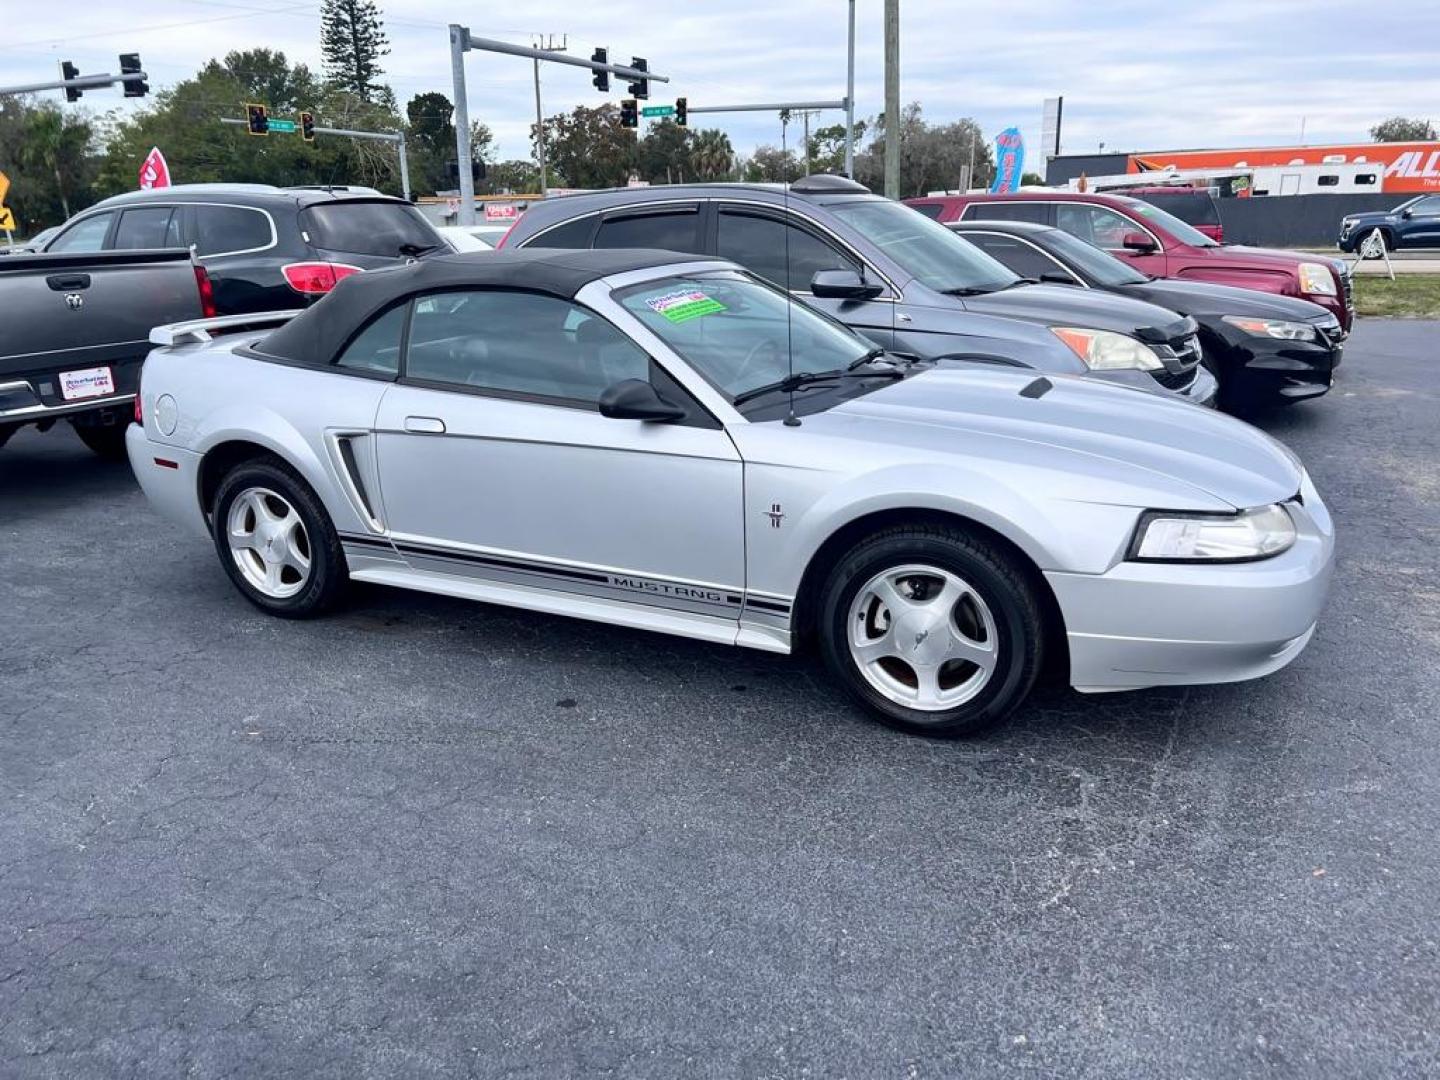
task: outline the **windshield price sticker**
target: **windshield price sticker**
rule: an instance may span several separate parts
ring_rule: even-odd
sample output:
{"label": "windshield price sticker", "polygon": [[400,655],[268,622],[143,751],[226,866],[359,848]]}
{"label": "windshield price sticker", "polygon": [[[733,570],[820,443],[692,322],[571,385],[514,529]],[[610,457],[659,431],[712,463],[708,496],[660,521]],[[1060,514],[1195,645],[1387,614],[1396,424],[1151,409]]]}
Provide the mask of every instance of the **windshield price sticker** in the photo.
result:
{"label": "windshield price sticker", "polygon": [[725,306],[716,300],[697,289],[684,289],[667,293],[660,296],[646,299],[645,304],[672,323],[681,323],[703,316],[726,311]]}

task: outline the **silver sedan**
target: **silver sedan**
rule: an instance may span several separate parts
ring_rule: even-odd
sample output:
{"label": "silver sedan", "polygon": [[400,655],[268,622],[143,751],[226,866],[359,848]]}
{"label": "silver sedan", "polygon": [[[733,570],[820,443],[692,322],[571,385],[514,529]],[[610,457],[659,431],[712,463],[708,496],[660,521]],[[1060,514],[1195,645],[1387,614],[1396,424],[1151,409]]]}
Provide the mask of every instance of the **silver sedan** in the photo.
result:
{"label": "silver sedan", "polygon": [[971,735],[1008,717],[1048,665],[1084,692],[1240,680],[1276,671],[1304,650],[1322,608],[1332,564],[1332,521],[1299,460],[1254,427],[1188,404],[1077,378],[962,364],[935,366],[893,357],[729,263],[661,252],[537,250],[442,258],[345,279],[331,296],[300,315],[246,316],[159,328],[142,376],[143,423],[129,429],[129,459],[153,505],[211,540],[239,593],[275,616],[311,616],[337,603],[348,579],[380,583],[783,653],[813,642],[839,683],[887,724],[933,735]]}

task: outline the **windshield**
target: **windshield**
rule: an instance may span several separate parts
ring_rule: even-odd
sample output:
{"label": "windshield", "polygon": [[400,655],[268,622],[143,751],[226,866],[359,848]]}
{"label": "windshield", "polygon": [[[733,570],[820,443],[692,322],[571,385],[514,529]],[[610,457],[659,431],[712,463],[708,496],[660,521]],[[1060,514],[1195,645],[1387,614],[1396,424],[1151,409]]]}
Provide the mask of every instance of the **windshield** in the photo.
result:
{"label": "windshield", "polygon": [[1101,286],[1114,286],[1143,283],[1149,279],[1121,260],[1073,235],[1058,229],[1050,229],[1045,231],[1044,242],[1061,258],[1079,269],[1083,274]]}
{"label": "windshield", "polygon": [[1014,284],[1019,278],[1000,262],[957,236],[944,226],[903,204],[881,199],[860,199],[853,202],[833,202],[827,208],[881,250],[922,284],[941,292],[968,290],[990,292]]}
{"label": "windshield", "polygon": [[1157,224],[1181,242],[1191,246],[1202,247],[1219,246],[1217,242],[1168,212],[1148,203],[1129,197],[1120,200],[1137,216]]}
{"label": "windshield", "polygon": [[873,349],[869,343],[782,292],[746,274],[733,271],[716,271],[682,276],[668,276],[614,292],[615,299],[702,376],[731,399],[794,374],[843,371]]}

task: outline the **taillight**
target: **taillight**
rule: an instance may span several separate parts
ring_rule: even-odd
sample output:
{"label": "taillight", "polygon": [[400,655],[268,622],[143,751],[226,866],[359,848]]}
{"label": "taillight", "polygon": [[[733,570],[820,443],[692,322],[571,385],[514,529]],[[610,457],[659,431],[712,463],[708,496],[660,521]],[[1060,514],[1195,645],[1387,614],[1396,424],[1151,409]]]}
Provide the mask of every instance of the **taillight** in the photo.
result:
{"label": "taillight", "polygon": [[136,392],[133,405],[133,419],[135,423],[143,425],[143,419],[142,396],[140,381],[140,375],[137,375],[137,381]]}
{"label": "taillight", "polygon": [[517,219],[505,232],[495,246],[497,250],[505,248],[507,242],[510,236],[518,225],[519,219]]}
{"label": "taillight", "polygon": [[328,262],[303,262],[288,264],[281,268],[288,285],[297,292],[306,295],[323,295],[332,290],[339,280],[361,271],[360,267],[347,264]]}
{"label": "taillight", "polygon": [[197,263],[193,268],[200,297],[203,317],[208,318],[214,317],[217,313],[214,298],[213,285],[204,266]]}

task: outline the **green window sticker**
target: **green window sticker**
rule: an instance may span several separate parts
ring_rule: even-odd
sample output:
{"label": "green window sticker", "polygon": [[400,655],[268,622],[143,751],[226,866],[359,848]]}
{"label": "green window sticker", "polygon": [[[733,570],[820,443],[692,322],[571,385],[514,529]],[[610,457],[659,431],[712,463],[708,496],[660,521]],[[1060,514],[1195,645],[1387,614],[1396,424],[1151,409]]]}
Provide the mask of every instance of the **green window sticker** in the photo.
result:
{"label": "green window sticker", "polygon": [[699,317],[726,311],[726,307],[718,301],[697,289],[681,289],[666,293],[657,297],[648,298],[644,301],[651,309],[673,323],[683,323]]}

